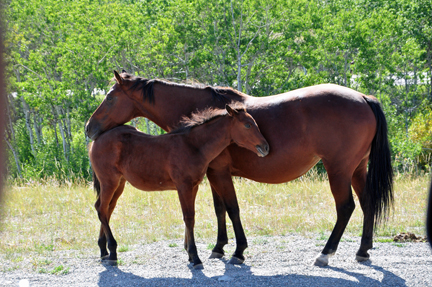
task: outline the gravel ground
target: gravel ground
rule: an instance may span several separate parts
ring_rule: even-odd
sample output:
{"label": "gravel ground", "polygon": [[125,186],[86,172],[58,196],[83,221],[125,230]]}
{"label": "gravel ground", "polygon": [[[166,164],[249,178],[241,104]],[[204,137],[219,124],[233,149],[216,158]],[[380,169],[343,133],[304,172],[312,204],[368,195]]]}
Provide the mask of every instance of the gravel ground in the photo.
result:
{"label": "gravel ground", "polygon": [[[432,286],[432,253],[427,243],[374,243],[374,249],[370,251],[371,260],[360,264],[355,261],[355,255],[360,243],[360,238],[345,238],[340,244],[336,255],[332,257],[328,267],[317,267],[312,264],[326,242],[313,237],[309,238],[297,235],[249,238],[249,247],[246,251],[246,261],[242,266],[227,265],[228,257],[221,259],[207,259],[211,252],[207,247],[208,243],[198,242],[197,247],[204,266],[204,270],[195,270],[187,262],[187,257],[180,240],[171,240],[142,245],[130,246],[128,251],[119,253],[120,265],[112,266],[101,264],[96,254],[83,251],[58,251],[50,252],[49,265],[42,271],[40,266],[35,267],[30,260],[25,259],[21,262],[20,268],[13,271],[0,272],[0,286],[208,286],[377,286]],[[235,248],[232,242],[224,249],[231,254]],[[61,272],[53,272],[56,265],[65,267]]]}

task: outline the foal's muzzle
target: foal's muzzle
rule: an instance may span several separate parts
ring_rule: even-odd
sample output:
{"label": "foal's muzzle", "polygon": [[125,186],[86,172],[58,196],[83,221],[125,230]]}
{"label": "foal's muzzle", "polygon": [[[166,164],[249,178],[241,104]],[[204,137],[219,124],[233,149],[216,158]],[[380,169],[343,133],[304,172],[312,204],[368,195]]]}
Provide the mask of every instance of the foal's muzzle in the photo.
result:
{"label": "foal's muzzle", "polygon": [[85,127],[85,133],[90,139],[94,140],[98,137],[100,133],[99,129],[94,127],[94,125],[91,125],[88,121]]}
{"label": "foal's muzzle", "polygon": [[269,146],[268,144],[264,144],[262,145],[257,145],[256,148],[258,153],[257,153],[259,157],[264,157],[268,155],[269,153]]}

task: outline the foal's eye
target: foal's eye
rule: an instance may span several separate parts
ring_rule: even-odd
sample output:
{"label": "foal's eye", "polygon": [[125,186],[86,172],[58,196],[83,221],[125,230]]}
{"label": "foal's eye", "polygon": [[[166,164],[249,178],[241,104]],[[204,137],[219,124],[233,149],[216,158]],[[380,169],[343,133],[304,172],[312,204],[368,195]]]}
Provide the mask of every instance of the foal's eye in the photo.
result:
{"label": "foal's eye", "polygon": [[109,96],[105,99],[107,99],[107,101],[111,101],[112,99],[113,98]]}
{"label": "foal's eye", "polygon": [[246,126],[244,127],[248,129],[252,126],[248,123],[243,126]]}

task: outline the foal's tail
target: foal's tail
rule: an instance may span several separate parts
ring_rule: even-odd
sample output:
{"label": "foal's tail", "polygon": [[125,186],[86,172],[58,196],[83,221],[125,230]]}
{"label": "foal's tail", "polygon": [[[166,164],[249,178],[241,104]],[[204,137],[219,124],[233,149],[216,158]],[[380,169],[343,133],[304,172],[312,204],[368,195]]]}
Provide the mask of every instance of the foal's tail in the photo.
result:
{"label": "foal's tail", "polygon": [[93,186],[95,193],[96,191],[97,198],[99,198],[100,192],[100,183],[95,172],[94,171],[93,169]]}
{"label": "foal's tail", "polygon": [[375,226],[388,214],[390,206],[393,204],[393,171],[391,163],[391,159],[390,150],[387,132],[388,132],[386,119],[380,104],[376,98],[366,96],[365,99],[371,108],[375,116],[377,122],[376,127],[376,133],[371,145],[371,150],[369,158],[369,166],[367,176],[366,186],[367,208],[373,211]]}

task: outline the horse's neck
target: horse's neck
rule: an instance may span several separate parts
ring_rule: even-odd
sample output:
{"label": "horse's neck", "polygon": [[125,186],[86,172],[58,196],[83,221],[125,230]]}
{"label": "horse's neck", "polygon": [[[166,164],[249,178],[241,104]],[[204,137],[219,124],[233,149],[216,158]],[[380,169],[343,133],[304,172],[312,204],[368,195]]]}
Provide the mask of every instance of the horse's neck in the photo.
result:
{"label": "horse's neck", "polygon": [[[150,103],[147,101],[141,105],[141,112],[140,116],[146,117],[165,130],[170,131],[177,126],[181,119],[185,116],[189,116],[198,110],[202,110],[208,107],[215,107],[224,108],[226,103],[213,97],[211,91],[207,89],[196,88],[189,86],[173,85],[169,85],[162,83],[155,83],[154,88],[154,102]],[[226,95],[232,101],[243,101],[243,97],[240,95],[236,96]]]}
{"label": "horse's neck", "polygon": [[193,128],[189,133],[189,137],[190,141],[196,148],[200,150],[201,154],[205,156],[208,162],[212,160],[217,156],[232,142],[231,129],[232,118],[227,116],[223,116],[209,122]]}

